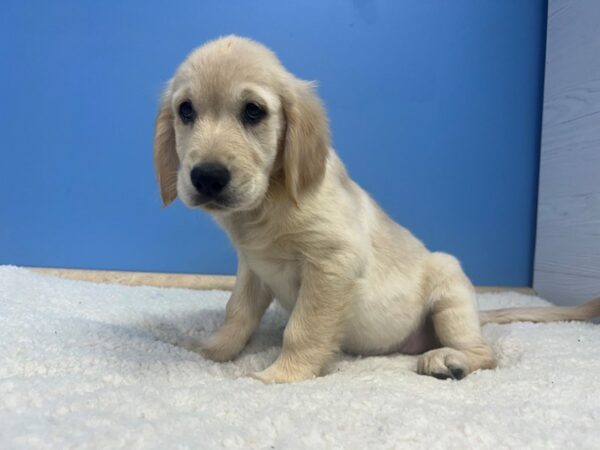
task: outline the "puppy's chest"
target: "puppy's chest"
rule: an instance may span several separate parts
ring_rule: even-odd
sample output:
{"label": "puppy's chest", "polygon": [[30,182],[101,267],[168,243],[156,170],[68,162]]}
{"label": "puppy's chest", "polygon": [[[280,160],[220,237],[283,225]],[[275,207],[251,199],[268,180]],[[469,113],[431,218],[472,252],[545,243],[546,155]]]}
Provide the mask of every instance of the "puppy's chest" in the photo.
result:
{"label": "puppy's chest", "polygon": [[252,254],[245,254],[245,258],[250,268],[269,288],[278,302],[285,308],[290,311],[292,310],[297,298],[300,285],[300,265],[298,261],[273,258],[251,253]]}

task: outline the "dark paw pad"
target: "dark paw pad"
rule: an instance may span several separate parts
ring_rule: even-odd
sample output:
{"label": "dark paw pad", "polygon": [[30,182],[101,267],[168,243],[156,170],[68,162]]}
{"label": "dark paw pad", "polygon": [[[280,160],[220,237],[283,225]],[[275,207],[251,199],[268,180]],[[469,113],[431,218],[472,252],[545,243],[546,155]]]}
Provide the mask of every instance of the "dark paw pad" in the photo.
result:
{"label": "dark paw pad", "polygon": [[431,375],[435,378],[442,380],[450,378],[451,377],[447,374],[443,373],[432,373]]}
{"label": "dark paw pad", "polygon": [[452,375],[455,379],[459,380],[465,377],[465,371],[461,368],[456,367],[450,369]]}

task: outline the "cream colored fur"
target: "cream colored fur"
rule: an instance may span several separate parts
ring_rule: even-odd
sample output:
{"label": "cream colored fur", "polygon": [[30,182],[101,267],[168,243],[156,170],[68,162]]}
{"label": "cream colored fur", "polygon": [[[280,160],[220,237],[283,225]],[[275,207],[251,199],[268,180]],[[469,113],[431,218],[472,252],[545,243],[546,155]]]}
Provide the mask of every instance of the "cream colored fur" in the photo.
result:
{"label": "cream colored fur", "polygon": [[[162,198],[165,206],[177,196],[190,207],[199,207],[211,213],[228,234],[237,250],[239,262],[237,284],[227,305],[225,323],[208,341],[194,344],[208,357],[221,362],[235,358],[247,343],[273,297],[291,312],[285,329],[281,354],[271,366],[253,376],[265,382],[292,382],[318,376],[332,355],[339,350],[366,355],[394,352],[420,353],[417,372],[438,377],[461,378],[472,371],[496,366],[492,350],[482,338],[474,288],[454,256],[430,252],[411,233],[390,219],[351,178],[330,144],[327,117],[310,83],[297,79],[282,66],[274,54],[258,43],[232,35],[209,43],[191,53],[168,84],[157,119],[154,154]],[[232,175],[227,189],[228,205],[211,203],[198,205],[190,178],[191,167],[203,162],[225,163]],[[247,101],[259,102],[268,112],[265,120],[251,128],[240,121],[240,112]],[[197,116],[192,126],[178,119],[178,106],[186,100],[193,103]],[[487,312],[483,322],[507,316]],[[513,321],[520,317],[507,315]],[[558,318],[569,319],[567,313]]]}

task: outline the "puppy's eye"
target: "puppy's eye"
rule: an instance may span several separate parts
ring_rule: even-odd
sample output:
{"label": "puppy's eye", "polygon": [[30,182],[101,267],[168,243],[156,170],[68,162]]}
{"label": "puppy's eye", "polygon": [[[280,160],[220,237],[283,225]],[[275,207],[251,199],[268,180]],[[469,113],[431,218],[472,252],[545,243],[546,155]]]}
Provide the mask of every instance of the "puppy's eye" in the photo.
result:
{"label": "puppy's eye", "polygon": [[258,105],[249,101],[244,107],[242,114],[242,118],[245,123],[252,125],[254,125],[258,123],[266,116],[266,112]]}
{"label": "puppy's eye", "polygon": [[178,111],[180,117],[183,123],[186,124],[192,123],[195,119],[196,113],[190,101],[185,101],[180,104]]}

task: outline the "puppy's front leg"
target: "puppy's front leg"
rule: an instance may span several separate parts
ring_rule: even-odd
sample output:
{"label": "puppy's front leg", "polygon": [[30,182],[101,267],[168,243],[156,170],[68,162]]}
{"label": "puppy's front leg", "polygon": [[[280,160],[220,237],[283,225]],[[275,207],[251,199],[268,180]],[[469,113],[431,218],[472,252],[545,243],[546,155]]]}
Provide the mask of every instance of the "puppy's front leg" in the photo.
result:
{"label": "puppy's front leg", "polygon": [[244,347],[252,334],[258,326],[259,322],[272,299],[272,295],[255,274],[251,272],[241,257],[240,258],[236,282],[232,295],[226,306],[226,318],[223,324],[207,341],[201,344],[201,351],[207,357],[216,361],[227,361],[236,357]]}
{"label": "puppy's front leg", "polygon": [[352,281],[326,272],[310,264],[306,264],[303,270],[301,285],[296,303],[284,332],[282,352],[273,364],[265,370],[252,374],[252,376],[266,383],[286,383],[304,380],[318,376],[330,357],[338,350],[350,292]]}

